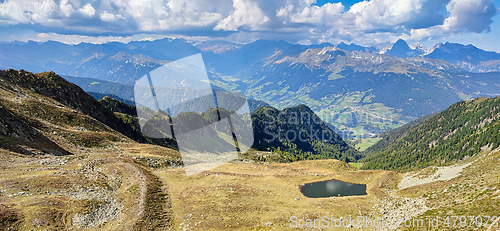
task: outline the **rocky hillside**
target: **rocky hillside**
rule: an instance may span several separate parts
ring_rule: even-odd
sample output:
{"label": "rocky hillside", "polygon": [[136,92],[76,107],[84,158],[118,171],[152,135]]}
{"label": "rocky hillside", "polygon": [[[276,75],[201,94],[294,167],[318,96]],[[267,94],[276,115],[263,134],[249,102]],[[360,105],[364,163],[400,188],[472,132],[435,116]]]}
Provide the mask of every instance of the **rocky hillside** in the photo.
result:
{"label": "rocky hillside", "polygon": [[179,152],[159,146],[138,143],[124,134],[133,135],[138,134],[112,112],[78,87],[64,80],[52,72],[35,74],[23,71],[9,70],[0,72],[0,176],[0,230],[97,230],[168,229],[172,227],[172,220],[169,195],[165,185],[154,175],[150,172],[152,168],[178,166],[182,165]]}
{"label": "rocky hillside", "polygon": [[17,70],[10,69],[5,71],[0,71],[0,78],[6,87],[26,89],[29,92],[47,97],[56,101],[66,106],[75,111],[80,112],[99,121],[113,129],[137,141],[145,141],[142,137],[142,135],[135,132],[126,124],[125,124],[110,111],[105,109],[98,101],[84,91],[79,87],[67,81],[55,73],[53,72],[46,72],[35,74],[21,70],[17,71]]}
{"label": "rocky hillside", "polygon": [[[56,155],[69,154],[63,146],[72,145],[90,147],[104,146],[113,141],[131,142],[130,138],[122,134],[127,134],[134,138],[134,133],[127,129],[127,126],[95,100],[76,86],[67,82],[52,72],[36,74],[23,71],[10,70],[0,72],[1,99],[0,97],[2,126],[1,132],[3,136],[1,146],[9,150],[27,154],[51,154]],[[55,140],[62,139],[62,145]],[[53,136],[58,138],[52,140]]]}
{"label": "rocky hillside", "polygon": [[128,104],[117,99],[106,96],[99,100],[99,103],[105,107],[106,109],[115,113],[119,113],[126,114],[132,116],[137,117],[137,111],[135,106]]}

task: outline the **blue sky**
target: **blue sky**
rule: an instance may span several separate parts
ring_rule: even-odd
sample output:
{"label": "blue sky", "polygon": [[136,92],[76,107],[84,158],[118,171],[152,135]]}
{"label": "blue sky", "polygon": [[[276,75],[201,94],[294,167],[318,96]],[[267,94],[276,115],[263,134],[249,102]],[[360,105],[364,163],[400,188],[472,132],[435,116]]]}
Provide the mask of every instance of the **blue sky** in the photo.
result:
{"label": "blue sky", "polygon": [[14,0],[0,1],[0,41],[41,41],[54,40],[72,44],[83,42],[102,43],[112,41],[150,40],[166,37],[180,37],[196,41],[221,39],[236,42],[245,43],[260,39],[283,40],[294,43],[311,44],[326,42],[336,44],[341,42],[358,44],[367,46],[385,42],[393,42],[400,38],[405,39],[409,44],[419,42],[426,46],[433,46],[439,42],[455,42],[475,45],[483,49],[500,52],[500,44],[496,41],[500,36],[500,17],[499,13],[500,0],[377,0],[355,1],[295,0],[220,0],[216,1],[196,0],[48,0],[43,11],[26,1],[23,6],[13,5]]}
{"label": "blue sky", "polygon": [[356,3],[360,2],[362,2],[357,0],[341,1],[335,1],[323,0],[319,0],[313,5],[322,6],[327,3],[341,3],[348,8]]}

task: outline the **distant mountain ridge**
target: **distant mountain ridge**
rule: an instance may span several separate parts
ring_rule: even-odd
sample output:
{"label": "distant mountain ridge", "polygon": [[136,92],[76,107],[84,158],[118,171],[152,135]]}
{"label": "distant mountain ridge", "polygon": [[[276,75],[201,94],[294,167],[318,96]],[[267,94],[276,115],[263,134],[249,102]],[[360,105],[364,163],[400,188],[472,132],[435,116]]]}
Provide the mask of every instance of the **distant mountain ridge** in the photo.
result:
{"label": "distant mountain ridge", "polygon": [[[344,137],[356,134],[373,135],[399,126],[420,116],[441,111],[450,105],[461,100],[484,96],[489,97],[498,96],[499,74],[495,71],[500,65],[498,53],[483,51],[474,47],[445,43],[429,49],[417,44],[410,47],[403,39],[393,44],[388,43],[370,47],[341,43],[337,45],[326,43],[315,45],[292,44],[282,41],[259,40],[246,44],[238,44],[222,41],[213,41],[194,44],[184,39],[165,39],[151,41],[136,41],[125,44],[115,42],[97,45],[84,43],[72,46],[55,42],[39,43],[32,42],[24,43],[0,44],[0,68],[13,67],[39,70],[52,69],[69,76],[82,76],[88,79],[71,79],[86,91],[115,95],[126,100],[133,100],[132,87],[138,78],[162,65],[174,60],[198,53],[202,54],[211,83],[216,87],[229,91],[239,91],[247,96],[281,109],[305,103],[326,121],[345,133]],[[372,118],[390,118],[377,122]],[[483,74],[473,73],[469,71],[488,72]]]}
{"label": "distant mountain ridge", "polygon": [[418,117],[438,112],[458,101],[480,96],[495,96],[499,94],[500,79],[497,72],[480,74],[464,72],[457,66],[444,61],[429,59],[423,57],[395,58],[388,55],[355,51],[349,52],[331,47],[308,49],[302,47],[292,46],[275,52],[272,56],[251,65],[228,79],[225,72],[213,78],[234,90],[240,91],[257,99],[265,101],[278,108],[290,107],[302,103],[306,104],[326,121],[345,132],[344,137],[362,134],[373,135],[402,125]]}
{"label": "distant mountain ridge", "polygon": [[461,67],[462,69],[473,72],[481,72],[500,71],[500,54],[492,51],[485,51],[478,48],[472,45],[465,45],[454,43],[447,42],[444,44],[437,44],[432,53],[429,54],[424,57],[435,59],[439,59],[453,63]]}
{"label": "distant mountain ridge", "polygon": [[404,40],[400,39],[392,46],[392,48],[386,52],[384,53],[393,57],[404,58],[418,56],[425,54],[422,50],[417,48],[413,49],[412,50]]}
{"label": "distant mountain ridge", "polygon": [[[127,104],[135,106],[134,97],[134,86],[110,82],[97,79],[89,78],[72,77],[68,76],[62,76],[67,80],[79,86],[88,93],[98,100],[99,100],[106,96],[116,99]],[[250,111],[252,112],[260,107],[269,106],[269,104],[265,102],[257,100],[251,99],[247,99],[248,101]],[[224,92],[224,89],[213,89],[217,92]],[[220,100],[224,100],[223,94]],[[171,99],[176,99],[174,98],[168,97]]]}
{"label": "distant mountain ridge", "polygon": [[[433,49],[428,49],[420,45],[413,49],[403,40],[398,40],[386,51],[380,46],[365,47],[354,44],[341,43],[336,45],[326,43],[315,45],[304,45],[292,44],[282,41],[259,40],[246,44],[237,44],[224,41],[208,41],[194,44],[182,39],[165,39],[150,41],[134,41],[127,44],[113,42],[102,44],[93,44],[83,43],[76,45],[69,45],[52,41],[41,43],[31,41],[26,43],[18,42],[4,43],[0,44],[0,69],[24,69],[34,72],[39,72],[51,70],[63,75],[87,77],[126,84],[131,84],[148,72],[166,63],[197,53],[203,53],[205,60],[213,71],[218,72],[230,69],[234,73],[257,61],[273,55],[276,50],[285,50],[295,45],[303,51],[310,49],[332,47],[351,52],[385,53],[393,57],[403,58],[421,56],[428,58],[444,60],[458,65],[465,70],[475,72],[482,72],[499,71],[500,54],[492,51],[485,51],[471,45],[464,45],[453,43],[437,44]],[[49,58],[45,56],[51,54]]]}

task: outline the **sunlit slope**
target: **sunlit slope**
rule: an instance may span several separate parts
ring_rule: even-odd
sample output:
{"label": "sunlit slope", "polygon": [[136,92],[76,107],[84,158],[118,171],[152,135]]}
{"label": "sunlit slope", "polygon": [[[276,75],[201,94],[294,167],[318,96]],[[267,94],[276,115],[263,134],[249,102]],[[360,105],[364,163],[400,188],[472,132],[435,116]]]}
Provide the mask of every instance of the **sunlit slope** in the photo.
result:
{"label": "sunlit slope", "polygon": [[0,71],[0,176],[0,230],[111,230],[166,229],[171,228],[172,220],[168,205],[170,198],[161,181],[149,172],[149,165],[158,166],[181,166],[180,155],[177,151],[163,147],[137,143],[133,139],[137,133],[100,103],[78,87],[65,81],[53,72],[35,74],[23,71]]}
{"label": "sunlit slope", "polygon": [[400,170],[402,171],[426,167],[430,165],[437,165],[456,162],[472,156],[482,151],[488,151],[497,148],[500,144],[500,106],[500,97],[495,98],[479,98],[469,101],[462,101],[451,106],[447,109],[425,120],[416,126],[412,127],[401,136],[379,152],[370,156],[365,159],[366,162],[363,168],[368,169],[383,169]]}

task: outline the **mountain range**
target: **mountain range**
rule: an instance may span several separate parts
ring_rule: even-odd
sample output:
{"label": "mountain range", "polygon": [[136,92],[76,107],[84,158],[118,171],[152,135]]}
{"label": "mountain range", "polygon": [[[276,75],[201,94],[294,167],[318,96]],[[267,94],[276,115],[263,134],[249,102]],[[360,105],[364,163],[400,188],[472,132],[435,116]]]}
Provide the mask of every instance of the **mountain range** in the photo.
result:
{"label": "mountain range", "polygon": [[[101,93],[91,95],[53,72],[31,73],[26,71],[9,69],[0,72],[0,169],[2,175],[0,197],[0,228],[8,230],[35,230],[40,229],[63,230],[170,230],[179,227],[191,230],[215,229],[256,230],[271,226],[279,230],[290,230],[288,217],[309,214],[327,214],[336,218],[348,214],[378,217],[382,219],[429,219],[437,217],[460,216],[486,217],[500,210],[499,162],[500,97],[492,98],[481,97],[452,104],[445,110],[425,117],[383,134],[383,141],[371,148],[368,156],[359,160],[364,154],[353,149],[305,104],[279,110],[268,106],[258,108],[251,114],[257,141],[253,152],[235,161],[194,176],[185,176],[179,152],[165,139],[157,142],[142,136],[138,124],[135,107]],[[334,179],[365,185],[367,196],[338,196],[327,198],[310,198],[300,193],[300,186],[311,182],[328,181]],[[198,122],[208,123],[218,116],[224,117],[228,111],[212,109],[196,117]],[[340,62],[353,58],[351,53],[325,47],[308,50],[312,53],[319,51],[332,52]],[[315,160],[327,158],[362,162],[364,171],[337,160]],[[460,80],[477,81],[477,77],[494,78],[485,74],[469,74]],[[282,131],[293,131],[305,140],[287,141],[290,133]],[[438,62],[426,65],[439,64],[451,70],[456,66]],[[319,133],[317,137],[301,132],[310,129]],[[491,229],[498,218],[493,221],[479,228]],[[325,63],[322,59],[312,61],[302,56],[309,63]],[[395,77],[411,79],[414,73]],[[390,75],[379,65],[383,77]],[[437,79],[443,78],[437,71],[433,73]],[[94,86],[101,82],[93,79],[90,85]],[[459,77],[450,74],[448,81]],[[342,79],[355,77],[347,74]],[[397,170],[404,173],[377,169]]]}
{"label": "mountain range", "polygon": [[[398,58],[421,57],[443,60],[458,65],[464,70],[472,72],[488,72],[500,70],[496,64],[500,59],[500,54],[492,51],[484,51],[472,45],[464,45],[456,43],[440,43],[431,48],[427,48],[418,43],[412,45],[412,49],[402,38],[392,44],[385,43],[368,47],[352,44],[341,43],[336,45],[329,43],[306,45],[292,44],[282,41],[259,40],[246,44],[240,44],[223,41],[208,41],[196,43],[181,39],[164,39],[149,41],[133,41],[126,44],[117,42],[111,42],[103,44],[96,44],[82,43],[75,45],[70,45],[52,41],[42,43],[30,41],[26,42],[8,42],[0,44],[0,69],[6,69],[10,68],[27,70],[33,72],[54,71],[62,75],[94,78],[127,84],[131,84],[146,73],[165,63],[198,53],[203,53],[206,63],[211,63],[214,71],[238,71],[250,64],[270,56],[277,50],[284,50],[293,46],[305,49],[312,49],[332,47],[351,52],[361,52],[383,54]],[[217,60],[226,57],[224,62]],[[237,66],[230,65],[237,63]],[[50,53],[50,57],[45,56]]]}
{"label": "mountain range", "polygon": [[[174,149],[178,149],[176,142],[169,137],[161,138],[154,138],[143,136],[145,129],[149,129],[148,123],[141,129],[136,107],[128,104],[126,100],[113,98],[103,94],[93,93],[95,99],[77,86],[67,81],[53,72],[46,72],[37,74],[10,69],[6,71],[0,71],[0,123],[1,148],[27,154],[40,153],[58,155],[71,154],[63,145],[58,145],[55,141],[91,148],[104,146],[111,142],[135,142],[159,145]],[[360,153],[345,143],[340,136],[333,131],[305,105],[285,109],[281,112],[267,104],[263,105],[250,114],[253,124],[255,145],[251,146],[254,150],[268,152],[270,148],[286,150],[288,144],[295,144],[295,150],[302,153],[287,161],[296,160],[334,158],[349,161],[355,161],[361,157]],[[171,119],[190,127],[197,124],[205,126],[214,122],[213,118],[219,117],[224,118],[232,112],[220,107],[217,111],[211,109],[199,114],[194,112],[180,113]],[[307,116],[307,120],[301,120],[294,124],[277,123],[277,121],[289,121],[296,118],[298,114],[300,118]],[[306,135],[300,139],[292,138],[283,135],[287,132]],[[319,137],[305,133],[300,133],[301,130],[310,130],[325,135]],[[222,94],[218,94],[219,103],[230,106],[230,103],[222,103],[225,99]],[[215,147],[224,146],[227,141],[219,140],[221,144],[211,144]],[[269,116],[275,116],[271,119],[274,123],[269,122]],[[252,105],[257,106],[258,101]],[[214,129],[226,129],[218,127]]]}
{"label": "mountain range", "polygon": [[[424,115],[436,113],[461,100],[479,97],[499,96],[500,76],[497,72],[500,54],[481,50],[473,46],[450,43],[439,44],[429,49],[417,44],[411,47],[402,39],[393,44],[382,44],[370,47],[341,43],[337,45],[326,43],[315,45],[292,44],[282,41],[259,40],[244,45],[221,41],[211,41],[196,43],[180,39],[165,39],[151,41],[136,41],[126,44],[114,42],[102,44],[88,44],[68,45],[56,42],[37,43],[33,42],[0,44],[0,68],[20,68],[37,72],[55,70],[87,91],[115,95],[126,100],[133,100],[132,88],[135,81],[156,68],[171,61],[198,53],[202,54],[212,85],[223,90],[240,92],[252,99],[263,101],[279,109],[305,104],[326,122],[330,124],[345,137],[369,137],[402,125]],[[86,77],[80,79],[71,76]]]}

